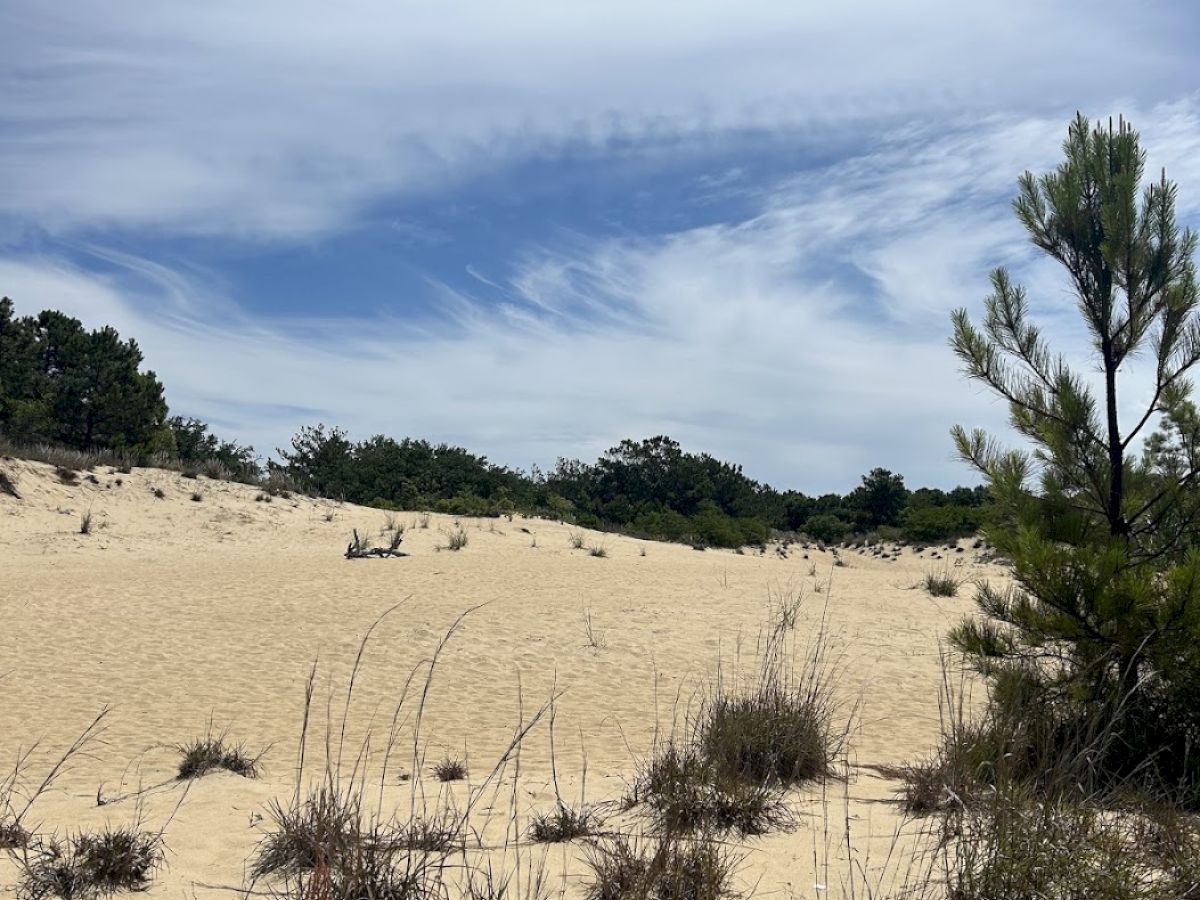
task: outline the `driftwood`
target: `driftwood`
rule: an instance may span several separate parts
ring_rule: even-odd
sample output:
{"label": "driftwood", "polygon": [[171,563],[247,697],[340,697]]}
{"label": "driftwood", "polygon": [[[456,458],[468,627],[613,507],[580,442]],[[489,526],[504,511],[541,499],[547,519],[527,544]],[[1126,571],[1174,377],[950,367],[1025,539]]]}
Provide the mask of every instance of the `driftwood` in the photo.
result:
{"label": "driftwood", "polygon": [[346,559],[401,557],[408,556],[397,549],[402,540],[402,533],[395,530],[388,547],[371,547],[369,539],[360,538],[357,529],[353,529],[353,540],[348,544],[345,554]]}

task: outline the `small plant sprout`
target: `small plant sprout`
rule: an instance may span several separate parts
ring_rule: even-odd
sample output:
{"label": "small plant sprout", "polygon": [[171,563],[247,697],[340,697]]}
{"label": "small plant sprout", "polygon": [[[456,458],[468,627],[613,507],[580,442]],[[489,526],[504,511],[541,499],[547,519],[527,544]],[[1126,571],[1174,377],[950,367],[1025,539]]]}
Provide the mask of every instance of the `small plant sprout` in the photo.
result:
{"label": "small plant sprout", "polygon": [[586,646],[593,650],[599,650],[603,649],[608,645],[602,633],[598,632],[595,627],[591,609],[588,608],[584,610],[583,619],[586,642]]}

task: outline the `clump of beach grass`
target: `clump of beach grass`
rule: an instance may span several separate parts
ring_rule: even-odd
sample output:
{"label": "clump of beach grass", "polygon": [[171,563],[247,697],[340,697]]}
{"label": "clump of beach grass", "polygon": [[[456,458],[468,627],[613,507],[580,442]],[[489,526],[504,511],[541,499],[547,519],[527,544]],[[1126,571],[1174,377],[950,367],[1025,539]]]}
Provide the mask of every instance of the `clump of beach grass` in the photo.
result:
{"label": "clump of beach grass", "polygon": [[560,801],[552,812],[534,814],[530,819],[529,838],[538,843],[562,843],[585,837],[592,837],[598,835],[603,824],[602,819],[594,809],[586,807],[573,808]]}
{"label": "clump of beach grass", "polygon": [[922,582],[922,586],[932,597],[955,597],[962,581],[947,573],[928,572]]}
{"label": "clump of beach grass", "polygon": [[155,871],[163,862],[163,842],[161,834],[138,830],[137,826],[108,826],[97,832],[80,832],[62,840],[56,838],[41,842],[25,852],[18,890],[19,896],[33,900],[56,897],[66,900],[87,900],[124,891],[143,891],[149,887]]}
{"label": "clump of beach grass", "polygon": [[683,840],[672,837],[639,840],[620,835],[588,847],[585,859],[592,876],[584,894],[589,900],[730,900],[738,895],[731,884],[739,859],[728,847],[720,843],[706,840]]}
{"label": "clump of beach grass", "polygon": [[464,780],[467,776],[467,767],[464,761],[456,757],[447,756],[433,766],[432,771],[436,779],[441,782],[450,782]]}
{"label": "clump of beach grass", "polygon": [[460,525],[456,525],[454,529],[445,532],[447,539],[444,549],[452,551],[459,551],[467,546],[469,540],[467,533]]}
{"label": "clump of beach grass", "polygon": [[178,780],[197,778],[215,771],[227,771],[245,778],[256,778],[260,770],[260,762],[265,751],[253,755],[247,751],[245,745],[228,742],[225,734],[213,734],[210,730],[204,735],[176,748],[181,757],[176,776]]}

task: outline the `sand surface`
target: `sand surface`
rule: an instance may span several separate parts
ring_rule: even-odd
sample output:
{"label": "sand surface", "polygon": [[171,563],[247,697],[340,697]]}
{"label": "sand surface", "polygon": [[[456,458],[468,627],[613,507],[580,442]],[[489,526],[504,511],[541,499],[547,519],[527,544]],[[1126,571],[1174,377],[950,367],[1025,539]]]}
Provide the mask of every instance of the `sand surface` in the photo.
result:
{"label": "sand surface", "polygon": [[[6,461],[23,499],[0,495],[0,761],[7,768],[36,741],[29,763],[32,781],[106,707],[102,736],[38,802],[31,821],[60,832],[139,817],[151,828],[167,823],[168,858],[149,893],[155,897],[235,896],[246,883],[246,865],[262,835],[267,803],[292,793],[306,680],[317,660],[310,767],[323,765],[327,709],[338,735],[351,667],[365,631],[390,607],[365,649],[348,717],[344,756],[353,757],[370,732],[369,777],[376,779],[389,724],[411,678],[383,803],[406,813],[417,790],[426,808],[453,801],[461,809],[507,747],[516,729],[555,696],[556,762],[561,793],[599,803],[620,797],[643,756],[717,674],[753,671],[756,643],[778,597],[804,595],[794,639],[801,654],[824,617],[839,659],[842,719],[852,719],[847,781],[792,792],[799,828],[745,842],[739,879],[758,896],[841,896],[852,877],[842,832],[849,820],[855,860],[876,873],[902,823],[891,783],[870,768],[918,758],[936,741],[942,671],[938,639],[973,607],[969,585],[954,598],[936,599],[914,586],[925,573],[948,568],[961,578],[1004,577],[969,544],[936,560],[908,551],[890,560],[844,550],[845,568],[817,548],[736,554],[581,531],[586,546],[604,546],[605,558],[571,547],[573,526],[539,520],[472,520],[433,515],[422,529],[417,512],[393,514],[407,529],[400,559],[347,560],[342,556],[352,527],[386,544],[384,511],[298,497],[256,502],[257,488],[143,468],[124,475],[98,466],[95,484],[62,485],[46,464]],[[490,846],[515,806],[518,830],[530,813],[554,808],[548,718],[544,716],[474,808],[472,821]],[[203,734],[209,723],[252,748],[267,748],[260,779],[214,774],[185,785],[174,781],[178,744]],[[552,895],[581,896],[585,869],[578,844],[543,850],[525,847],[522,864],[544,853]],[[427,774],[430,766],[447,754],[466,757],[471,779],[447,791]],[[430,656],[455,620],[474,607],[442,651],[423,707],[414,768],[413,728]],[[460,552],[439,550],[457,521],[470,539]],[[0,862],[0,896],[11,896],[14,868]],[[906,867],[894,861],[880,877],[890,884]],[[92,534],[79,534],[81,516],[91,510]],[[627,814],[611,821],[634,828],[640,820]],[[517,859],[510,846],[500,864]]]}

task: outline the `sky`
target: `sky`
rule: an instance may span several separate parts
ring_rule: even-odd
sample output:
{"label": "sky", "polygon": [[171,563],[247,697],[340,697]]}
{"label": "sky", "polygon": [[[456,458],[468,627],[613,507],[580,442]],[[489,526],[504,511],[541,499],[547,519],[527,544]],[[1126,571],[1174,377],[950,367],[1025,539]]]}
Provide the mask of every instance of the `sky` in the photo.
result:
{"label": "sky", "polygon": [[1005,407],[963,377],[948,345],[951,309],[981,310],[991,268],[1002,264],[1029,287],[1032,309],[1052,342],[1087,364],[1069,285],[1027,243],[1009,208],[1019,174],[1054,168],[1076,110],[1096,119],[1124,114],[1141,132],[1150,165],[1180,183],[1180,219],[1200,226],[1200,15],[1192,1],[1020,0],[998,3],[868,0],[821,4],[796,2],[371,2],[7,0],[0,8],[0,289],[26,314],[53,307],[136,339],[166,388],[171,412],[206,419],[218,433],[271,454],[305,424],[337,424],[359,439],[379,433],[457,443],[509,467],[551,466],[559,456],[592,459],[622,439],[668,434],[688,448],[740,463],[751,478],[812,493],[850,490],[875,465],[903,473],[910,486],[973,483],[947,435],[954,423],[1006,432]]}

